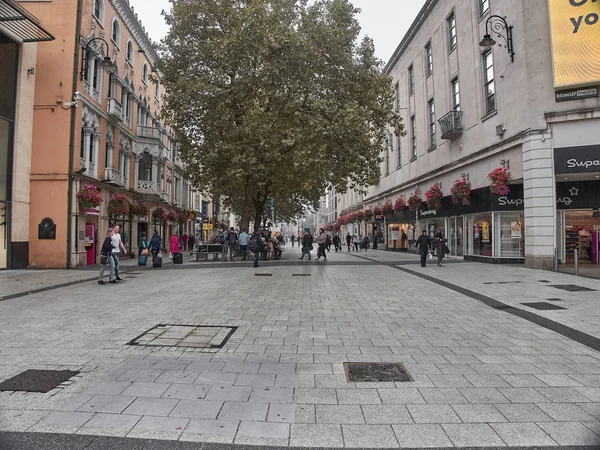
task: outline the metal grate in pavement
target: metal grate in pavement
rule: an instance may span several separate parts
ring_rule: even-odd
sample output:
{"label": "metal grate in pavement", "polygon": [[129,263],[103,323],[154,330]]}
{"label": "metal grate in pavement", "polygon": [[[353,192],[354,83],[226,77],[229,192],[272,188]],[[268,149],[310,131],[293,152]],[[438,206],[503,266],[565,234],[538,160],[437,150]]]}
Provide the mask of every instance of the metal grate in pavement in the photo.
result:
{"label": "metal grate in pavement", "polygon": [[586,287],[575,285],[551,285],[551,287],[571,292],[590,292],[597,291],[594,289],[586,288]]}
{"label": "metal grate in pavement", "polygon": [[160,324],[143,333],[129,342],[128,345],[155,347],[170,347],[204,349],[214,351],[223,348],[228,341],[238,328],[237,326],[203,325],[188,325],[166,324]]}
{"label": "metal grate in pavement", "polygon": [[539,310],[562,310],[567,309],[553,304],[552,304],[544,302],[533,302],[529,303],[521,303],[522,305],[530,307]]}
{"label": "metal grate in pavement", "polygon": [[344,367],[348,382],[405,382],[414,381],[404,365],[400,363],[383,363],[379,362],[367,363],[359,363],[345,362]]}
{"label": "metal grate in pavement", "polygon": [[79,373],[78,371],[60,370],[39,370],[29,369],[1,383],[0,384],[0,391],[18,391],[31,392],[46,393],[56,388],[63,383]]}
{"label": "metal grate in pavement", "polygon": [[256,273],[258,274],[254,274],[254,276],[259,277],[270,277],[274,274],[268,273]]}

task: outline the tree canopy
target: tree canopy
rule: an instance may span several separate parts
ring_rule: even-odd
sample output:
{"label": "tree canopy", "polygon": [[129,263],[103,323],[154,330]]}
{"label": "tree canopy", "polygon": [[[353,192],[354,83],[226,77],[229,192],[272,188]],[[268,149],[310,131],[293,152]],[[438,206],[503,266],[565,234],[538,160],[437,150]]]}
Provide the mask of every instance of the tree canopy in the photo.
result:
{"label": "tree canopy", "polygon": [[315,204],[325,190],[332,187],[343,194],[348,188],[363,189],[380,175],[381,152],[387,127],[392,127],[399,134],[404,134],[400,115],[393,109],[394,92],[390,78],[381,72],[383,63],[374,56],[373,41],[367,38],[359,42],[360,27],[355,17],[358,11],[346,0],[317,0],[309,3],[305,0],[171,0],[172,10],[164,15],[171,28],[161,46],[162,61],[159,68],[166,90],[164,110],[168,120],[178,134],[182,156],[189,176],[196,186],[224,199],[245,225],[253,217],[258,224],[271,198],[282,204],[290,205]]}

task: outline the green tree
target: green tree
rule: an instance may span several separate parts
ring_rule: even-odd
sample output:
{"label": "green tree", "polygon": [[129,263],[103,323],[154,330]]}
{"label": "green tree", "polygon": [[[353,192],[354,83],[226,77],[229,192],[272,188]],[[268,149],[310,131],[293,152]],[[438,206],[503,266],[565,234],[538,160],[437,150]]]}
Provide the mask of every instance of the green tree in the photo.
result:
{"label": "green tree", "polygon": [[368,37],[359,42],[360,27],[355,17],[358,11],[346,0],[317,0],[309,5],[306,0],[172,0],[172,10],[165,15],[171,30],[161,45],[162,62],[159,67],[166,90],[164,111],[169,122],[181,136],[180,148],[189,176],[198,187],[224,199],[242,219],[242,226],[247,226],[252,217],[258,225],[271,197],[283,202],[314,204],[326,188],[333,187],[340,193],[350,188],[363,189],[379,176],[385,128],[392,127],[400,134],[405,134],[399,114],[393,110],[394,94],[390,78],[382,73],[382,62],[375,57],[373,43]]}

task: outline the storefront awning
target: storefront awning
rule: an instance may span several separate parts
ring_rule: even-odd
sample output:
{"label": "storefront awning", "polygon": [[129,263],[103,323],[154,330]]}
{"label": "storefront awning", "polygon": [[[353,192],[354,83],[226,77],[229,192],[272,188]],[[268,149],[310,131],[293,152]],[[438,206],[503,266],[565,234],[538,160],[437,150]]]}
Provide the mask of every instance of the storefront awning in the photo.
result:
{"label": "storefront awning", "polygon": [[31,14],[13,0],[0,0],[0,30],[10,36],[14,36],[24,43],[46,41],[51,41],[55,39],[52,35],[39,25],[39,21]]}

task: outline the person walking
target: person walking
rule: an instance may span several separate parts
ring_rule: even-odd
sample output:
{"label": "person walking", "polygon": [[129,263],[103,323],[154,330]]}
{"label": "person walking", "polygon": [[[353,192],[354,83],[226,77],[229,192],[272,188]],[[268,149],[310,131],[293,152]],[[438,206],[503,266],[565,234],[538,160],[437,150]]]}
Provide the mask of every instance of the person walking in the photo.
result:
{"label": "person walking", "polygon": [[291,241],[292,247],[296,246],[295,245],[296,238],[294,234],[292,234],[290,239]]}
{"label": "person walking", "polygon": [[406,232],[402,229],[401,234],[401,249],[407,249],[407,236]]}
{"label": "person walking", "polygon": [[352,238],[351,233],[350,235],[349,231],[346,237],[347,251],[350,252],[351,248]]}
{"label": "person walking", "polygon": [[153,261],[153,263],[155,259],[158,255],[158,254],[161,250],[161,239],[157,231],[154,231],[153,236],[151,239],[150,244],[150,248],[152,253]]}
{"label": "person walking", "polygon": [[257,268],[259,267],[258,261],[264,245],[262,239],[260,231],[255,231],[254,236],[250,239],[249,243],[250,249],[254,255],[254,267]]}
{"label": "person walking", "polygon": [[363,241],[363,245],[366,252],[367,251],[369,247],[369,242],[370,244],[368,236],[365,235],[365,237]]}
{"label": "person walking", "polygon": [[305,255],[308,255],[308,260],[311,260],[311,253],[310,253],[313,248],[313,242],[314,242],[313,238],[311,234],[307,232],[305,232],[303,237],[302,240],[302,256],[298,259],[303,260]]}
{"label": "person walking", "polygon": [[184,233],[182,237],[182,247],[183,251],[187,251],[188,245],[188,241],[189,237],[187,233]]}
{"label": "person walking", "polygon": [[438,262],[438,266],[442,266],[442,262],[448,252],[447,241],[444,236],[443,232],[438,232],[434,244],[435,250],[437,253]]}
{"label": "person walking", "polygon": [[416,242],[415,247],[419,248],[420,252],[421,260],[421,267],[426,267],[426,263],[428,254],[432,246],[431,240],[427,234],[427,230],[423,230],[422,235],[418,238]]}
{"label": "person walking", "polygon": [[248,245],[250,238],[250,236],[246,233],[247,232],[243,229],[239,236],[239,243],[242,257],[242,261],[246,261],[248,257]]}
{"label": "person walking", "polygon": [[338,250],[341,250],[341,243],[340,238],[338,234],[336,234],[333,238],[333,243],[335,248],[335,252],[338,252]]}
{"label": "person walking", "polygon": [[171,257],[173,257],[176,253],[180,253],[181,247],[180,248],[180,243],[178,237],[176,233],[173,233],[172,237],[170,241],[170,249]]}
{"label": "person walking", "polygon": [[149,247],[150,245],[146,237],[146,233],[141,233],[140,235],[140,239],[138,251],[139,251],[138,261],[138,265],[142,266],[146,266],[147,262],[147,259],[149,251]]}
{"label": "person walking", "polygon": [[326,237],[325,244],[327,252],[330,252],[330,248],[332,244],[332,240],[329,234]]}
{"label": "person walking", "polygon": [[319,232],[319,236],[317,238],[318,251],[317,254],[316,262],[320,262],[320,259],[322,255],[323,257],[325,262],[327,260],[326,253],[326,246],[327,236],[323,228],[320,228]]}
{"label": "person walking", "polygon": [[301,243],[303,239],[304,238],[299,235],[301,234],[298,234],[297,239],[298,248],[299,247],[301,247]]}
{"label": "person walking", "polygon": [[195,242],[195,238],[194,234],[190,234],[188,237],[188,250],[190,251],[190,255],[192,253],[194,248]]}
{"label": "person walking", "polygon": [[101,248],[100,260],[101,268],[99,274],[98,284],[103,285],[107,284],[103,281],[103,277],[106,266],[109,265],[110,269],[109,274],[109,283],[116,283],[116,280],[114,278],[114,261],[112,257],[112,251],[113,247],[112,238],[114,232],[113,228],[109,228],[107,231],[106,237]]}
{"label": "person walking", "polygon": [[[234,258],[237,245],[238,241],[238,237],[233,227],[231,227],[229,232],[227,236],[227,248],[229,253],[230,259],[231,262],[235,262],[235,258]],[[227,257],[227,252],[226,255]]]}
{"label": "person walking", "polygon": [[228,252],[227,241],[228,233],[224,232],[223,230],[218,237],[217,240],[218,242],[221,246],[222,258],[223,262],[225,262],[227,257],[227,250]]}
{"label": "person walking", "polygon": [[120,281],[124,281],[119,277],[120,260],[120,256],[121,248],[125,254],[126,253],[126,249],[122,241],[121,236],[119,233],[120,229],[120,225],[115,225],[113,229],[112,242],[113,245],[112,254],[111,254],[114,261],[115,280]]}

